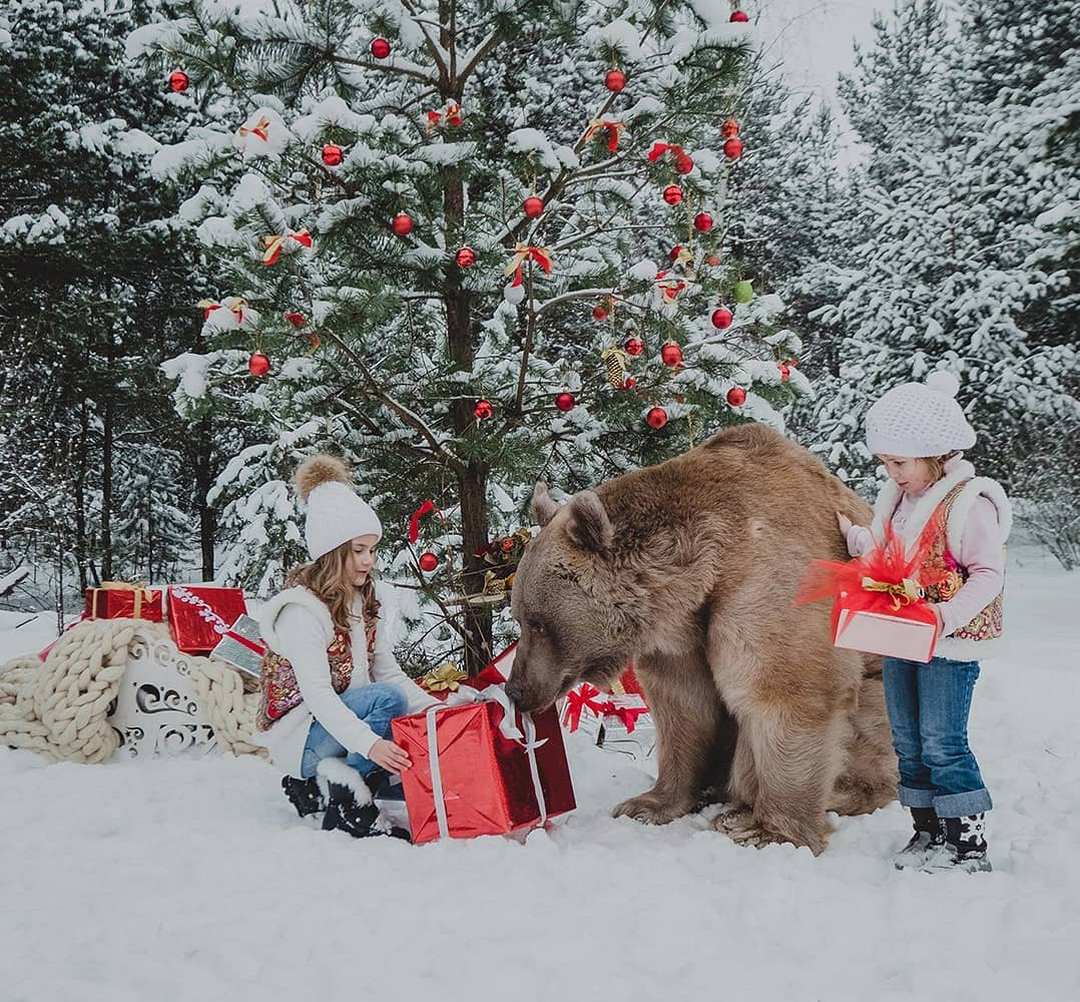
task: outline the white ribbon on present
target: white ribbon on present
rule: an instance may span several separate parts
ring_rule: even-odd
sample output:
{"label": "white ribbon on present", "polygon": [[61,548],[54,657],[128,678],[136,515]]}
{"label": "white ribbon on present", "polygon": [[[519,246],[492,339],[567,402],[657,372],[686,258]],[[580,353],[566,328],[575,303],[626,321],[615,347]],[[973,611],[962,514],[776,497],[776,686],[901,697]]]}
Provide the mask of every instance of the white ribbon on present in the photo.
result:
{"label": "white ribbon on present", "polygon": [[216,611],[203,599],[182,586],[178,585],[172,585],[170,591],[185,604],[194,606],[199,617],[209,624],[217,634],[224,636],[230,627]]}
{"label": "white ribbon on present", "polygon": [[544,745],[548,739],[537,740],[535,726],[530,713],[525,712],[521,714],[524,733],[516,726],[516,707],[502,685],[494,684],[480,691],[463,685],[458,691],[455,707],[441,703],[431,706],[426,712],[427,742],[436,818],[441,838],[448,838],[449,831],[438,750],[436,719],[439,712],[453,709],[466,703],[487,702],[497,702],[503,710],[503,718],[498,727],[503,736],[523,746],[528,758],[531,779],[540,814],[539,826],[543,826],[547,819],[547,808],[541,784],[536,754],[536,749]]}

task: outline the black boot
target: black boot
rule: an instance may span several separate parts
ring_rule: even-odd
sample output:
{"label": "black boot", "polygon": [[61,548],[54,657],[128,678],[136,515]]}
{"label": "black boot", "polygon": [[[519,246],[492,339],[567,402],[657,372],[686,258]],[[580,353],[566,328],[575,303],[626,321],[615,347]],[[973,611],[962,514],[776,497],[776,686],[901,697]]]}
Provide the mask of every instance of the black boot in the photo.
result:
{"label": "black boot", "polygon": [[409,840],[409,832],[390,826],[381,818],[370,789],[358,772],[337,759],[324,759],[318,765],[318,776],[327,783],[327,805],[322,824],[322,830],[341,830],[355,838],[387,836]]}
{"label": "black boot", "polygon": [[932,808],[911,808],[914,829],[914,833],[908,843],[893,856],[894,866],[898,869],[923,867],[944,846],[946,838],[945,827]]}
{"label": "black boot", "polygon": [[946,834],[946,848],[930,860],[925,868],[932,871],[949,870],[961,870],[967,872],[987,872],[993,870],[988,855],[988,843],[986,837],[986,823],[985,812],[972,815],[944,819]]}
{"label": "black boot", "polygon": [[326,804],[318,783],[314,777],[305,780],[289,776],[283,776],[281,783],[282,790],[292,804],[301,818],[325,810]]}

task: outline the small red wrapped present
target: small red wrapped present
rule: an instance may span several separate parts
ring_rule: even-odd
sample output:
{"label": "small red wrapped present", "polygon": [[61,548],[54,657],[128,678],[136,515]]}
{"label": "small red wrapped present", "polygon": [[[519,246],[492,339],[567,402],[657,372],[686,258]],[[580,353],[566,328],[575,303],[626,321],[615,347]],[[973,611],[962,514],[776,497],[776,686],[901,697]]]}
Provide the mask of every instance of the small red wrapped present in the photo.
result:
{"label": "small red wrapped present", "polygon": [[159,588],[148,588],[145,584],[119,581],[104,581],[99,588],[86,588],[84,619],[142,619],[154,622],[162,622],[164,612],[163,591]]}
{"label": "small red wrapped present", "polygon": [[229,631],[231,624],[248,611],[241,588],[202,585],[173,585],[168,588],[169,628],[177,647],[185,653],[208,655]]}
{"label": "small red wrapped present", "polygon": [[574,793],[557,714],[553,708],[535,715],[517,711],[505,692],[505,671],[513,661],[512,647],[459,691],[472,691],[475,701],[465,705],[433,707],[424,712],[392,721],[393,739],[407,751],[414,765],[401,775],[413,843],[423,843],[442,837],[462,838],[519,832],[543,825],[551,818],[575,809]]}
{"label": "small red wrapped present", "polygon": [[802,604],[832,597],[834,601],[831,624],[834,646],[926,663],[932,659],[938,636],[939,628],[934,610],[925,599],[916,575],[932,540],[927,532],[913,553],[907,554],[902,540],[887,526],[884,542],[867,554],[846,563],[819,561],[813,563],[795,603]]}

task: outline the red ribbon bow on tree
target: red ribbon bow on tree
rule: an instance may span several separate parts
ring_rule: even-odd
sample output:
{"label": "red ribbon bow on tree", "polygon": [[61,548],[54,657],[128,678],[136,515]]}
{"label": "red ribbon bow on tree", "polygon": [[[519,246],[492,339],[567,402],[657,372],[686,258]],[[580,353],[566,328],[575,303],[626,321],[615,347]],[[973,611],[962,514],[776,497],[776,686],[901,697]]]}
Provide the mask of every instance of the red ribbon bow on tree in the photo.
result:
{"label": "red ribbon bow on tree", "polygon": [[655,162],[669,152],[674,154],[676,159],[685,155],[683,148],[679,145],[656,141],[646,156],[650,162]]}
{"label": "red ribbon bow on tree", "polygon": [[456,127],[462,125],[462,112],[459,104],[452,101],[448,103],[443,111],[435,110],[427,111],[428,127],[429,131],[438,127],[444,119],[448,125]]}
{"label": "red ribbon bow on tree", "polygon": [[609,151],[613,153],[618,150],[620,135],[625,127],[624,123],[609,119],[593,119],[588,126],[584,137],[585,141],[589,141],[601,131],[607,131],[607,146]]}
{"label": "red ribbon bow on tree", "polygon": [[665,300],[671,302],[675,301],[680,293],[688,286],[684,280],[676,278],[667,278],[668,273],[665,269],[657,272],[656,279],[656,286]]}
{"label": "red ribbon bow on tree", "polygon": [[238,131],[238,135],[241,137],[252,135],[260,139],[265,142],[268,142],[268,132],[271,123],[268,118],[264,116],[258,119],[254,126],[241,126]]}
{"label": "red ribbon bow on tree", "polygon": [[304,229],[296,232],[291,231],[286,235],[268,235],[263,237],[265,251],[262,259],[265,266],[270,266],[276,264],[280,257],[286,241],[290,239],[308,248],[313,247],[313,239],[308,230]]}
{"label": "red ribbon bow on tree", "polygon": [[511,284],[515,287],[522,285],[523,266],[526,261],[531,259],[537,263],[545,274],[550,274],[552,267],[552,260],[549,252],[546,248],[530,245],[518,244],[515,248],[514,256],[505,268],[505,275],[513,274],[514,278]]}
{"label": "red ribbon bow on tree", "polygon": [[410,544],[415,544],[419,537],[419,524],[421,519],[427,515],[438,510],[431,499],[423,501],[421,505],[413,513],[410,518],[408,529],[408,540]]}

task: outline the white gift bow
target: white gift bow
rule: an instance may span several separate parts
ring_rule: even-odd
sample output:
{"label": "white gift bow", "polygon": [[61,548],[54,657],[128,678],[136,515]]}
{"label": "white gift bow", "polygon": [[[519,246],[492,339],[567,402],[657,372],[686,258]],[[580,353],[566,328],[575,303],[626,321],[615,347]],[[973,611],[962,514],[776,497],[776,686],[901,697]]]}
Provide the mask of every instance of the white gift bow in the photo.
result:
{"label": "white gift bow", "polygon": [[[465,695],[468,702],[496,702],[503,708],[503,719],[499,726],[500,732],[506,737],[522,745],[528,757],[531,778],[540,814],[539,825],[543,826],[547,819],[547,808],[541,784],[535,751],[549,739],[536,740],[536,730],[530,713],[521,712],[524,736],[515,723],[516,709],[512,701],[505,691],[505,685],[491,685],[483,690],[477,690],[470,687],[460,687],[458,693]],[[427,708],[426,715],[427,738],[433,797],[440,837],[445,838],[449,836],[449,831],[437,743],[436,717],[439,712],[456,708],[440,703]]]}

